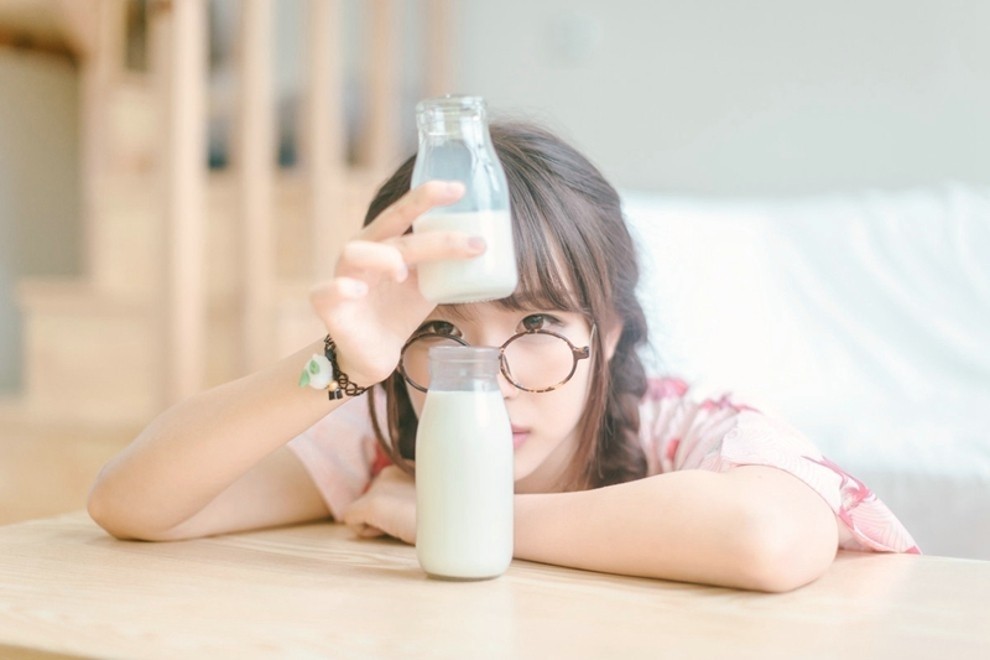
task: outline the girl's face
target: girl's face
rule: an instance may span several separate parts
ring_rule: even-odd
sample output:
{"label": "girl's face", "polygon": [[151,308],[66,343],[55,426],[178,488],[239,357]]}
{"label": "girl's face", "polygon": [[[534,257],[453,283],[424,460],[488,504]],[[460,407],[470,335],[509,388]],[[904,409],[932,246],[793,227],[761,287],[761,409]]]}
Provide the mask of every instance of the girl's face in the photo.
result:
{"label": "girl's face", "polygon": [[[577,361],[574,374],[566,383],[549,392],[534,393],[519,389],[499,374],[498,379],[512,426],[515,450],[514,473],[517,493],[558,491],[577,449],[580,435],[578,425],[588,397],[592,357]],[[591,327],[585,317],[577,313],[546,309],[507,310],[492,303],[437,307],[418,330],[458,336],[473,346],[500,346],[516,333],[536,329],[548,330],[566,337],[575,347],[582,348],[591,344]],[[426,395],[407,384],[407,390],[417,416],[421,414]],[[527,365],[517,365],[512,371],[527,369]]]}

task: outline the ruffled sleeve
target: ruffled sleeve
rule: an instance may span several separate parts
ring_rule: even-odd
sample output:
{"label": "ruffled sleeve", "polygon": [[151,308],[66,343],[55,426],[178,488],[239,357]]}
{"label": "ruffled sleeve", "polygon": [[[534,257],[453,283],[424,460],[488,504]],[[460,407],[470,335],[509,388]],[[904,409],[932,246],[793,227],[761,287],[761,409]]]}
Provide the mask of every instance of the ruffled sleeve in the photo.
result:
{"label": "ruffled sleeve", "polygon": [[646,452],[650,475],[691,468],[722,472],[742,465],[762,465],[778,468],[795,476],[821,496],[835,512],[840,531],[839,547],[844,549],[918,553],[919,549],[909,533],[882,501],[864,484],[824,457],[809,439],[788,425],[731,400],[729,396],[696,402],[688,398],[688,385],[679,379],[668,378],[652,381],[641,408],[641,438]]}

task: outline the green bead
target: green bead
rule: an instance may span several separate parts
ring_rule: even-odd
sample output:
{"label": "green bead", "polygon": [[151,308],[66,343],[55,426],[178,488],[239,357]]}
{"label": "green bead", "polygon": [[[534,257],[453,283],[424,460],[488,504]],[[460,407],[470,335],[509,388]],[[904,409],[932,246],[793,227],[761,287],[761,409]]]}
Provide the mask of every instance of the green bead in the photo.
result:
{"label": "green bead", "polygon": [[299,380],[299,387],[305,387],[309,385],[310,381],[310,375],[308,370],[304,369],[301,374]]}

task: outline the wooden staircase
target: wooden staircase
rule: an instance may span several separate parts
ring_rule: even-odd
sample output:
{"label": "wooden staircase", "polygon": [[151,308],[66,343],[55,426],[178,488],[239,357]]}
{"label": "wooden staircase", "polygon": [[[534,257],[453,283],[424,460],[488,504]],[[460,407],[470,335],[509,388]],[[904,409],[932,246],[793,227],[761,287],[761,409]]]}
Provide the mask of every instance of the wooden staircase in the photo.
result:
{"label": "wooden staircase", "polygon": [[[160,373],[163,359],[160,303],[155,294],[160,291],[163,266],[161,215],[155,207],[153,176],[111,176],[101,183],[100,204],[91,221],[92,273],[83,279],[31,279],[20,283],[18,295],[24,318],[25,382],[23,405],[34,414],[93,423],[140,423],[161,409]],[[206,284],[207,289],[206,342],[208,348],[204,387],[212,386],[245,374],[245,363],[241,358],[236,202],[237,185],[229,172],[211,173],[207,183]],[[276,177],[274,206],[277,277],[271,312],[274,343],[270,360],[290,353],[319,337],[322,330],[308,308],[310,241],[305,212],[305,183],[295,172],[283,172]],[[342,217],[349,222],[340,228],[351,233],[362,216],[377,179],[352,173]]]}
{"label": "wooden staircase", "polygon": [[[101,18],[87,24],[91,31],[75,38],[87,46],[79,50],[86,108],[81,108],[87,143],[84,147],[85,231],[85,275],[75,279],[33,279],[21,282],[17,290],[24,321],[24,389],[17,406],[30,417],[63,423],[142,425],[174,400],[163,377],[177,358],[167,339],[175,306],[166,299],[169,273],[186,265],[170,258],[170,224],[177,220],[162,207],[170,205],[166,171],[179,171],[162,152],[162,134],[171,104],[154,64],[148,74],[120,73],[121,15],[128,0],[86,0]],[[310,312],[306,293],[314,281],[327,273],[342,242],[357,230],[374,190],[398,159],[394,143],[382,143],[380,136],[394,136],[396,117],[377,106],[394,103],[398,96],[396,74],[378,52],[367,86],[376,108],[368,128],[373,156],[359,164],[317,157],[321,147],[303,146],[310,158],[304,167],[280,170],[269,164],[256,183],[271,194],[263,220],[269,227],[271,266],[264,283],[261,309],[246,310],[245,288],[251,286],[250,256],[244,250],[245,210],[242,201],[252,185],[236,167],[205,173],[202,219],[202,279],[196,286],[202,294],[196,317],[206,352],[198,390],[244,375],[250,367],[276,360],[323,335],[321,325]],[[371,1],[370,50],[394,41],[398,28],[393,0]],[[271,0],[246,0],[241,36],[261,41],[272,11]],[[313,139],[330,139],[338,158],[346,139],[337,113],[335,123],[315,118],[302,128]],[[439,0],[424,0],[425,26],[447,28],[449,7]],[[423,96],[444,92],[450,65],[436,66],[423,91]],[[168,21],[175,7],[187,11],[189,2],[150,3],[159,10],[155,20]],[[265,343],[249,351],[250,324],[266,323]],[[310,0],[313,13],[325,24],[335,0]],[[311,83],[341,78],[331,70],[312,63]],[[241,89],[270,95],[271,84],[263,77]],[[309,38],[316,44],[341,41],[310,26]],[[447,42],[439,37],[431,39],[429,57],[438,62],[445,54],[436,46]],[[339,65],[338,55],[317,48],[310,53]],[[257,150],[256,146],[236,144],[238,154]],[[165,53],[168,47],[160,42],[152,52]],[[257,69],[258,52],[246,59]],[[252,43],[242,43],[241,51],[252,53]]]}

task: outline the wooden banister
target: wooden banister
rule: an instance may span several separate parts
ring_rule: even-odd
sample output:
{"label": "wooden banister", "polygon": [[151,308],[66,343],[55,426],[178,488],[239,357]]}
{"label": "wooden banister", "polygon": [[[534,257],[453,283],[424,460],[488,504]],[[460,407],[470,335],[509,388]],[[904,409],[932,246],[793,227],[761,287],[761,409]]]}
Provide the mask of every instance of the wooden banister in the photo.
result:
{"label": "wooden banister", "polygon": [[347,170],[346,132],[344,112],[343,43],[343,13],[341,0],[310,0],[308,4],[306,35],[306,74],[299,146],[302,163],[306,170],[309,221],[312,249],[312,271],[317,281],[331,277],[335,256],[340,247],[341,221]]}
{"label": "wooden banister", "polygon": [[239,194],[239,220],[237,233],[241,240],[239,266],[241,277],[240,295],[242,316],[241,321],[242,360],[239,367],[245,374],[257,370],[271,361],[274,340],[273,297],[274,264],[273,197],[275,112],[272,82],[273,42],[273,0],[242,0],[237,68],[240,82],[235,151]]}
{"label": "wooden banister", "polygon": [[162,325],[164,336],[161,358],[165,405],[177,402],[199,391],[204,383],[206,304],[204,275],[206,131],[205,112],[206,68],[206,3],[196,0],[175,0],[159,4],[154,13],[155,30],[160,32],[157,39],[161,51],[158,61],[162,67],[165,130],[162,154],[164,225],[164,295],[161,302]]}
{"label": "wooden banister", "polygon": [[423,0],[423,19],[421,32],[423,36],[424,52],[423,64],[425,72],[424,91],[426,97],[435,97],[456,92],[452,87],[454,78],[454,61],[450,54],[454,52],[454,38],[455,6],[451,0]]}
{"label": "wooden banister", "polygon": [[398,24],[398,8],[396,0],[368,0],[364,5],[368,11],[363,45],[365,54],[366,70],[364,76],[367,86],[365,94],[365,113],[367,122],[358,145],[358,163],[374,171],[380,171],[393,165],[398,153],[398,110],[400,106],[399,65],[398,55],[401,51],[401,35]]}

